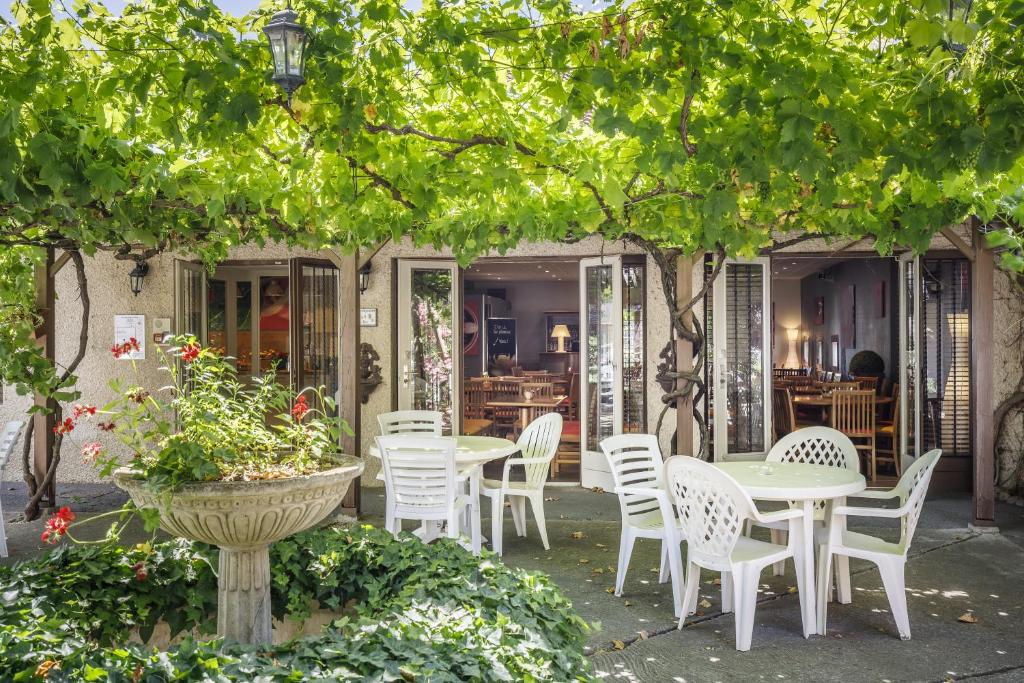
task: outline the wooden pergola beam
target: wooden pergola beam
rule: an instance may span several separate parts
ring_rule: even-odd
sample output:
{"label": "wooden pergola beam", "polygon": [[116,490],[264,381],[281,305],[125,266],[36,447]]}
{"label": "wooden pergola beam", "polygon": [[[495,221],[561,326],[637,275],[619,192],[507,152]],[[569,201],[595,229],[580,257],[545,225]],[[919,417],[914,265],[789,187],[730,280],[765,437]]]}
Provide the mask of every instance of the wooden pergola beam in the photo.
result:
{"label": "wooden pergola beam", "polygon": [[972,525],[979,527],[991,527],[995,525],[995,456],[993,387],[994,383],[994,313],[993,308],[994,270],[994,253],[987,248],[977,220],[973,219],[971,224],[974,257],[971,269],[971,361],[973,413],[975,421],[972,448],[974,469],[973,478]]}
{"label": "wooden pergola beam", "polygon": [[967,258],[972,262],[975,261],[977,250],[973,247],[965,242],[957,233],[953,231],[951,227],[947,226],[940,230],[941,234],[949,241]]}
{"label": "wooden pergola beam", "polygon": [[[42,351],[45,359],[55,364],[55,274],[59,268],[54,258],[54,248],[46,248],[45,261],[35,266],[35,307],[42,320],[35,330],[35,343]],[[37,392],[34,397],[34,405],[45,409],[33,415],[33,474],[37,485],[42,485],[51,462],[54,444],[54,410],[56,406],[54,401]],[[42,507],[52,507],[55,503],[55,477],[49,484],[40,502]],[[70,257],[62,257],[61,266]]]}
{"label": "wooden pergola beam", "polygon": [[[359,281],[360,257],[357,251],[350,254],[336,255],[332,258],[340,270],[340,286],[338,306],[340,322],[339,381],[340,396],[339,407],[341,417],[346,421],[353,431],[351,436],[343,434],[341,447],[344,453],[362,458],[361,437],[360,336],[360,298]],[[357,478],[352,484],[343,502],[343,508],[354,515],[358,514],[361,508],[360,486],[361,478]]]}
{"label": "wooden pergola beam", "polygon": [[357,270],[361,269],[371,262],[371,261],[391,240],[388,238],[376,244],[375,246],[363,253],[359,261]]}
{"label": "wooden pergola beam", "polygon": [[[684,455],[693,455],[693,431],[694,427],[693,408],[693,391],[676,400],[676,445],[675,454]],[[694,268],[703,263],[703,251],[692,256],[686,255],[677,256],[676,271],[676,302],[668,302],[675,310],[689,301],[693,296],[693,276]],[[682,373],[692,372],[694,353],[693,345],[685,339],[677,338],[675,342],[676,371]],[[688,317],[682,322],[686,328],[692,331],[692,326]],[[677,380],[677,389],[682,389],[687,383],[683,380]]]}

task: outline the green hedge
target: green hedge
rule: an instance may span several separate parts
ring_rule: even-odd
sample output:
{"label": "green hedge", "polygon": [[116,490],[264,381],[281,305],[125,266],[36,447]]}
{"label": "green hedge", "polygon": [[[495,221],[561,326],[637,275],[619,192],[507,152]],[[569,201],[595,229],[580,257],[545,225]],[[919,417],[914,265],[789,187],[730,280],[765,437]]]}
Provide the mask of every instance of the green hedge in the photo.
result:
{"label": "green hedge", "polygon": [[[427,547],[408,534],[399,539],[373,527],[333,527],[302,533],[272,546],[273,602],[277,616],[305,617],[313,600],[328,609],[346,608],[346,615],[317,635],[268,649],[189,639],[166,653],[124,643],[127,635],[136,626],[146,635],[161,618],[178,631],[197,626],[206,633],[215,628],[217,549],[178,540],[147,546],[63,546],[43,557],[0,569],[0,680],[105,681],[298,681],[310,679],[394,681],[589,681],[583,650],[586,627],[563,595],[545,576],[507,567],[488,554],[478,559],[447,539]],[[145,563],[145,580],[137,578],[138,562]]]}

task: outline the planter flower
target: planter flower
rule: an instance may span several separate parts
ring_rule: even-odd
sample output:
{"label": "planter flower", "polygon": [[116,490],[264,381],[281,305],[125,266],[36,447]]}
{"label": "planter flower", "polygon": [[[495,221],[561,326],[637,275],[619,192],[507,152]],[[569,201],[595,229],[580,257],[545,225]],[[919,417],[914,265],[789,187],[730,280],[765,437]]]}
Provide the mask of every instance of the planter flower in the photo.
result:
{"label": "planter flower", "polygon": [[[98,427],[120,439],[134,455],[129,466],[119,467],[120,461],[95,442],[82,445],[83,458],[97,463],[150,519],[171,534],[219,546],[218,635],[243,643],[271,643],[269,544],[318,524],[339,504],[353,480],[363,471],[362,460],[337,453],[340,431],[349,429],[335,414],[335,402],[320,389],[307,388],[297,394],[277,383],[275,371],[243,384],[230,360],[188,338],[177,338],[163,359],[172,384],[153,393],[140,386],[111,385],[118,397],[99,411],[89,405],[75,410],[67,432],[73,431],[75,422],[99,412],[105,420]],[[66,532],[68,519],[58,519],[52,534],[55,539]],[[130,341],[111,349],[118,358],[131,350]]]}

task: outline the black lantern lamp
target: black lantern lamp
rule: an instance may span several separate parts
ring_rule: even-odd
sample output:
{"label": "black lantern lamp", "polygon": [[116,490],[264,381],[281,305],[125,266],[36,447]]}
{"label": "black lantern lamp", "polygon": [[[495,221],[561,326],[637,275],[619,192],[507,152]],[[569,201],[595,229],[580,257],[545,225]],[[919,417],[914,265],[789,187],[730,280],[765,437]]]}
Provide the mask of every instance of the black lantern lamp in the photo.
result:
{"label": "black lantern lamp", "polygon": [[131,290],[136,297],[142,291],[143,281],[149,271],[149,267],[147,261],[137,261],[134,268],[129,274]]}
{"label": "black lantern lamp", "polygon": [[372,263],[369,261],[359,269],[359,287],[360,293],[365,293],[369,287],[370,278],[370,274],[372,270]]}
{"label": "black lantern lamp", "polygon": [[291,9],[290,0],[287,8],[274,14],[271,20],[263,29],[268,39],[273,63],[273,79],[286,93],[289,108],[295,90],[305,82],[304,73],[304,64],[307,35],[305,27],[296,22],[298,15]]}

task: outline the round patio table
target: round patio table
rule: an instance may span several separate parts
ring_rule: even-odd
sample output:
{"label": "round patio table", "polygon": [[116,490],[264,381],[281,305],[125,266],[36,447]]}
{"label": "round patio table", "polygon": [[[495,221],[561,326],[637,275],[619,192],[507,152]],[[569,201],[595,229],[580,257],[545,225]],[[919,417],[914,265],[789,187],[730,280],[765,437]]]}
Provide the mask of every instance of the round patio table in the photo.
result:
{"label": "round patio table", "polygon": [[[844,504],[845,497],[866,490],[865,478],[857,472],[841,468],[801,463],[769,463],[757,461],[714,463],[717,467],[734,478],[754,500],[785,501],[803,508],[801,551],[795,559],[799,591],[804,594],[802,619],[805,638],[818,632],[815,583],[814,520],[815,501],[824,500],[830,505]],[[825,523],[830,524],[830,515],[826,514]]]}

